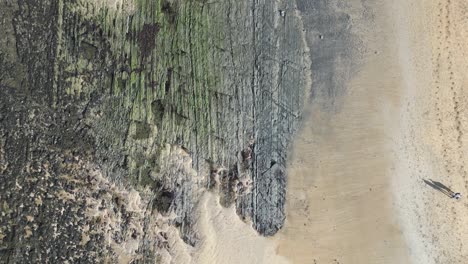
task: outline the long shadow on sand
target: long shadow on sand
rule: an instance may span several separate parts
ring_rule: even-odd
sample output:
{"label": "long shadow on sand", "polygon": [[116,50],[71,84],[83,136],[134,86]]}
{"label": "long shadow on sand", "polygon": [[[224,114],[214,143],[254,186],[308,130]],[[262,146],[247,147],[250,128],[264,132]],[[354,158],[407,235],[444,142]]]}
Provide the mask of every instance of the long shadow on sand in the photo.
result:
{"label": "long shadow on sand", "polygon": [[453,197],[454,192],[448,187],[441,183],[440,182],[431,180],[432,179],[426,180],[424,178],[424,182],[428,185],[436,190],[437,190],[451,198],[452,197]]}

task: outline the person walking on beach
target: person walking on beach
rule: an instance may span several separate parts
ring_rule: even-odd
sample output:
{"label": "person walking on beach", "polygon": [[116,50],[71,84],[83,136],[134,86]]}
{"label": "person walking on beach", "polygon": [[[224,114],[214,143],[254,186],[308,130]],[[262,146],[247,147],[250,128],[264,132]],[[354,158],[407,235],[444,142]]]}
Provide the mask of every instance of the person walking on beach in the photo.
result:
{"label": "person walking on beach", "polygon": [[453,193],[452,198],[456,199],[457,200],[461,199],[461,193],[457,192],[458,193]]}

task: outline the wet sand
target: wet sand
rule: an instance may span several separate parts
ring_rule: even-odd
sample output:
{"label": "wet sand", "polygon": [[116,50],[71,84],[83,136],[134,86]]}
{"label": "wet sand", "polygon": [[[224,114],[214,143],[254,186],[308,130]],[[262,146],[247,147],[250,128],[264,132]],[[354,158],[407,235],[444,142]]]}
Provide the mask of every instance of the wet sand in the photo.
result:
{"label": "wet sand", "polygon": [[350,80],[342,97],[337,99],[340,105],[334,107],[332,111],[322,108],[328,102],[320,102],[321,98],[314,98],[309,106],[309,114],[302,131],[295,144],[289,173],[287,215],[286,225],[280,236],[278,250],[279,254],[286,256],[294,263],[409,263],[409,253],[395,211],[392,194],[391,180],[395,172],[393,162],[396,150],[394,142],[398,141],[399,117],[400,104],[403,90],[401,82],[401,69],[398,61],[396,36],[397,32],[392,26],[390,7],[382,6],[381,10],[376,10],[375,29],[361,34],[367,49],[362,55],[362,66]]}

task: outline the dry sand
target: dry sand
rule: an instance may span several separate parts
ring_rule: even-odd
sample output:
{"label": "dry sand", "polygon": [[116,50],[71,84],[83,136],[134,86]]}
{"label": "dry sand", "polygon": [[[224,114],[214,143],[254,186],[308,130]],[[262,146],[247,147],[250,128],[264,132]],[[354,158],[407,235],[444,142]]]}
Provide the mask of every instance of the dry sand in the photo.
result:
{"label": "dry sand", "polygon": [[[294,144],[289,171],[286,226],[275,238],[259,238],[251,228],[236,217],[234,210],[221,208],[212,195],[207,195],[201,203],[199,227],[204,240],[196,255],[196,263],[403,263],[468,263],[468,244],[464,243],[468,236],[468,185],[466,161],[468,124],[467,120],[468,74],[468,4],[465,0],[433,0],[389,1],[378,0],[371,6],[376,9],[375,25],[359,25],[355,26],[367,47],[362,56],[362,68],[352,77],[345,94],[334,111],[322,108],[321,98],[314,99],[308,107],[304,125]],[[462,200],[457,202],[424,183],[424,179],[437,181],[463,194]]]}
{"label": "dry sand", "polygon": [[[468,2],[461,0],[447,1],[416,1],[412,5],[406,4],[406,9],[401,8],[401,23],[412,25],[401,37],[400,42],[401,50],[413,52],[401,54],[401,65],[405,66],[404,80],[407,93],[402,104],[402,108],[399,150],[401,154],[396,158],[397,170],[394,189],[398,192],[395,200],[399,207],[399,214],[404,232],[411,250],[413,263],[468,263],[468,230],[467,175],[466,166],[467,140],[466,133],[468,129],[466,104],[468,93],[466,88],[468,63],[466,57],[468,50]],[[465,194],[465,199],[456,202],[423,182],[431,179],[441,183],[455,191]]]}

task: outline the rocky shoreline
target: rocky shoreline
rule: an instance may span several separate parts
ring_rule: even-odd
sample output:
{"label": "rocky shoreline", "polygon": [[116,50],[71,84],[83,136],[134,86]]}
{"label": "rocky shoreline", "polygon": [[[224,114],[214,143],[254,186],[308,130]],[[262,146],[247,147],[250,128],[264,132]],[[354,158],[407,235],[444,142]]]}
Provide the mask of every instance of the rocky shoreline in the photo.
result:
{"label": "rocky shoreline", "polygon": [[0,41],[0,197],[2,202],[0,220],[0,260],[7,263],[47,261],[98,262],[126,259],[143,263],[156,261],[162,251],[171,251],[167,242],[177,229],[185,243],[194,246],[198,240],[194,225],[193,210],[202,193],[211,188],[220,188],[220,202],[225,206],[236,205],[238,214],[264,236],[274,235],[284,224],[284,214],[287,156],[292,136],[299,126],[304,103],[310,91],[306,89],[310,71],[310,63],[295,4],[288,1],[226,1],[222,2],[161,0],[43,1],[6,0],[0,3],[0,30],[4,35]]}

